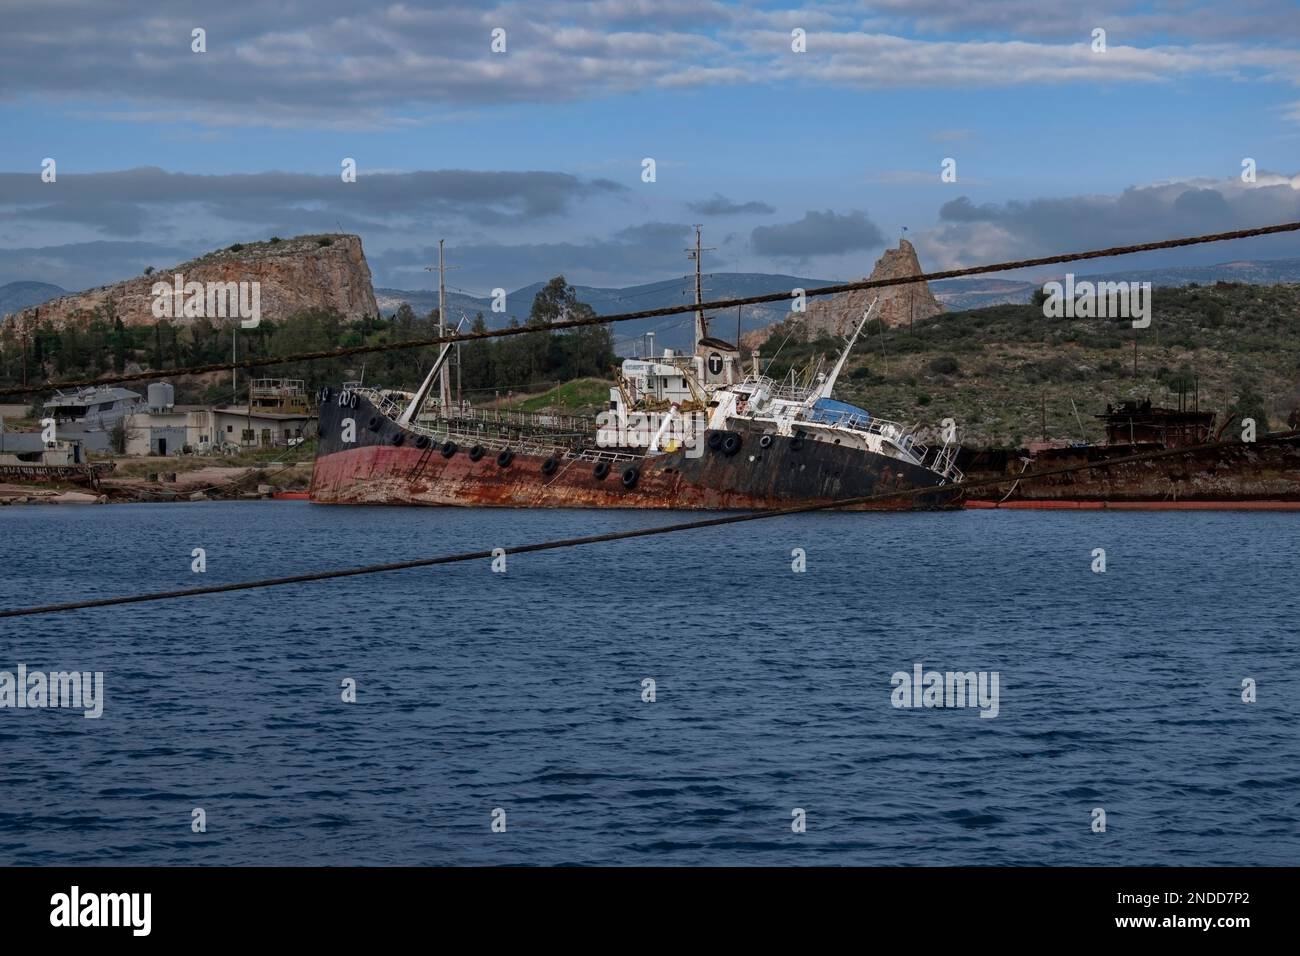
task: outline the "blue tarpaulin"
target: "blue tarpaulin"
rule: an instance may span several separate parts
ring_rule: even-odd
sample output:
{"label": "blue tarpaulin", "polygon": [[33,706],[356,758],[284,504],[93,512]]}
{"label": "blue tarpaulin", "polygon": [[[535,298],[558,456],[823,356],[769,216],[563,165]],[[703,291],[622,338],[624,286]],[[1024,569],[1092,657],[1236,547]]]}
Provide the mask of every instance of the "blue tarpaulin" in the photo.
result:
{"label": "blue tarpaulin", "polygon": [[870,413],[860,407],[844,402],[827,398],[822,398],[815,403],[810,415],[811,420],[818,422],[832,424],[843,420],[851,416],[857,416],[860,424],[864,424],[871,419]]}

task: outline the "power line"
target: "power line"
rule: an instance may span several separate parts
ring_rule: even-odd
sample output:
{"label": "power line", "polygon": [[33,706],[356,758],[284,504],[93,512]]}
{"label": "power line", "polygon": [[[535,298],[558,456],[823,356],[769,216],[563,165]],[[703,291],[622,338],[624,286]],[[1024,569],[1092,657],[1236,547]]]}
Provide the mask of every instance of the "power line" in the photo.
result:
{"label": "power line", "polygon": [[[235,368],[248,369],[302,361],[315,361],[405,349],[426,348],[451,342],[470,341],[541,331],[552,331],[701,311],[727,309],[739,306],[790,300],[790,292],[777,292],[696,304],[679,305],[626,313],[557,321],[541,327],[522,326],[477,332],[454,333],[438,337],[370,345],[362,345],[288,355],[147,371],[89,379],[57,381],[0,389],[0,397],[23,395],[54,389],[66,389],[231,370]],[[955,278],[1203,244],[1300,231],[1300,221],[1262,227],[1071,253],[916,275],[846,283],[804,290],[805,297],[826,296],[861,290]]]}
{"label": "power line", "polygon": [[[516,555],[721,526],[778,517],[842,508],[879,501],[905,499],[952,489],[964,490],[1028,481],[1075,472],[1154,460],[1241,445],[1239,442],[1220,441],[1119,457],[1105,461],[1063,466],[1015,475],[942,486],[930,486],[829,501],[824,503],[730,515],[641,529],[629,530],[529,544],[503,549],[506,554]],[[73,610],[138,603],[248,590],[479,560],[495,557],[492,549],[442,556],[201,587],[1,610],[0,618],[31,616]],[[1282,433],[1287,438],[1297,433]]]}

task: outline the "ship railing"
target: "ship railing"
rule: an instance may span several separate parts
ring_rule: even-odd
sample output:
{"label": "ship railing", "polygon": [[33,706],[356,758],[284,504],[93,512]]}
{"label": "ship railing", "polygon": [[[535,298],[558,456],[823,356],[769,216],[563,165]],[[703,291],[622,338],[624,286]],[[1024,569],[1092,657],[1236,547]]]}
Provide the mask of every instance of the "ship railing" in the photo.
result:
{"label": "ship railing", "polygon": [[922,461],[928,453],[928,447],[915,439],[912,429],[899,423],[874,416],[845,411],[836,413],[819,413],[814,422],[836,428],[877,435],[889,441],[902,450]]}
{"label": "ship railing", "polygon": [[[560,415],[493,409],[479,409],[467,407],[453,406],[442,416],[435,411],[434,415],[440,419],[459,420],[528,428],[582,432],[594,430],[596,420],[580,416]],[[433,416],[421,416],[421,419]]]}
{"label": "ship railing", "polygon": [[813,388],[779,384],[769,377],[764,375],[749,375],[741,382],[741,386],[749,388],[751,392],[761,390],[765,392],[770,399],[777,399],[797,403],[804,403],[813,392]]}
{"label": "ship railing", "polygon": [[930,470],[954,483],[958,483],[964,480],[964,473],[956,467],[955,461],[960,451],[960,446],[952,443],[948,443],[941,447],[936,453],[932,462],[927,465]]}
{"label": "ship railing", "polygon": [[[431,423],[464,422],[509,426],[562,434],[586,434],[595,430],[595,419],[579,416],[550,414],[493,409],[481,409],[453,405],[443,414],[436,409],[423,413],[409,424],[413,430],[420,431]],[[364,395],[386,416],[396,419],[406,406],[379,390],[356,382],[345,382],[342,388]]]}
{"label": "ship railing", "polygon": [[579,449],[570,449],[564,453],[564,458],[573,460],[618,462],[639,460],[645,456],[632,453],[599,448],[583,448]]}
{"label": "ship railing", "polygon": [[[559,451],[566,458],[580,458],[587,460],[631,461],[641,459],[642,455],[586,447],[594,432],[594,422],[574,416],[553,416],[514,412],[499,413],[494,410],[470,410],[479,414],[458,413],[449,418],[420,419],[406,423],[404,428],[439,442],[449,439],[464,443],[475,442],[495,451],[509,449],[527,454],[548,454]],[[404,407],[376,389],[353,382],[344,384],[344,388],[364,396],[383,414],[395,421]],[[520,433],[512,435],[492,430],[492,426],[518,429]],[[531,427],[533,434],[524,433]]]}
{"label": "ship railing", "polygon": [[345,391],[359,394],[364,396],[382,413],[391,418],[396,419],[401,413],[404,407],[388,395],[375,388],[363,385],[359,382],[344,382],[342,387]]}

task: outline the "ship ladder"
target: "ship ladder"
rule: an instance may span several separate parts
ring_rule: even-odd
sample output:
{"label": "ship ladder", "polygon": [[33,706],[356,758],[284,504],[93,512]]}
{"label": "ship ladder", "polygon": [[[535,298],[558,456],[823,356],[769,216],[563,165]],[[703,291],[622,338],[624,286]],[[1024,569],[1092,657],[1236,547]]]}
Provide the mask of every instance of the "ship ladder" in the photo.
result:
{"label": "ship ladder", "polygon": [[425,448],[416,463],[411,468],[406,477],[408,481],[417,479],[422,473],[434,451],[439,447],[437,443],[431,440],[429,445]]}

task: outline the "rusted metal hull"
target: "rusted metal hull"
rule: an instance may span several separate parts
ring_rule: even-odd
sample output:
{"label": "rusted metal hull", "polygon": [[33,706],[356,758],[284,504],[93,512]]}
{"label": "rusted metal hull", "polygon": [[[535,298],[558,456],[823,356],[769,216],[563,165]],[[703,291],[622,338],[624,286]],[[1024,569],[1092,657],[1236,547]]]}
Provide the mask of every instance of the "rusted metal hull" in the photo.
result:
{"label": "rusted metal hull", "polygon": [[70,482],[98,488],[100,479],[116,467],[115,462],[98,462],[91,464],[65,465],[19,464],[8,464],[0,465],[0,480],[8,480],[23,484],[32,484]]}
{"label": "rusted metal hull", "polygon": [[[935,488],[932,493],[865,503],[850,510],[935,510],[961,507],[961,493],[928,470],[873,453],[823,443],[773,436],[768,448],[760,447],[761,432],[737,431],[742,447],[732,455],[706,448],[694,457],[683,450],[620,462],[601,478],[590,458],[561,456],[563,449],[513,449],[513,458],[503,467],[497,457],[504,444],[482,441],[486,453],[475,462],[463,442],[449,457],[436,447],[417,448],[417,435],[382,416],[362,396],[357,406],[342,408],[330,401],[321,406],[321,434],[310,491],[311,500],[318,503],[459,506],[756,510],[828,503],[837,500],[926,487]],[[354,442],[343,442],[343,418],[351,418],[356,423]],[[623,480],[628,467],[637,470],[632,482]],[[556,464],[548,475],[548,458]]]}
{"label": "rusted metal hull", "polygon": [[[1106,460],[1160,448],[1153,445],[1092,446],[1058,450],[1038,455],[1028,469],[1081,465],[1093,466],[1070,474],[1049,476],[1032,482],[974,489],[967,493],[973,498],[991,502],[1006,501],[1004,506],[1041,504],[1118,506],[1125,505],[1272,503],[1300,502],[1300,433],[1265,436],[1256,441],[1142,462],[1107,465]],[[1020,471],[1020,463],[1008,461],[1003,474],[1011,479]],[[975,480],[992,476],[988,473],[968,469],[966,477]]]}

